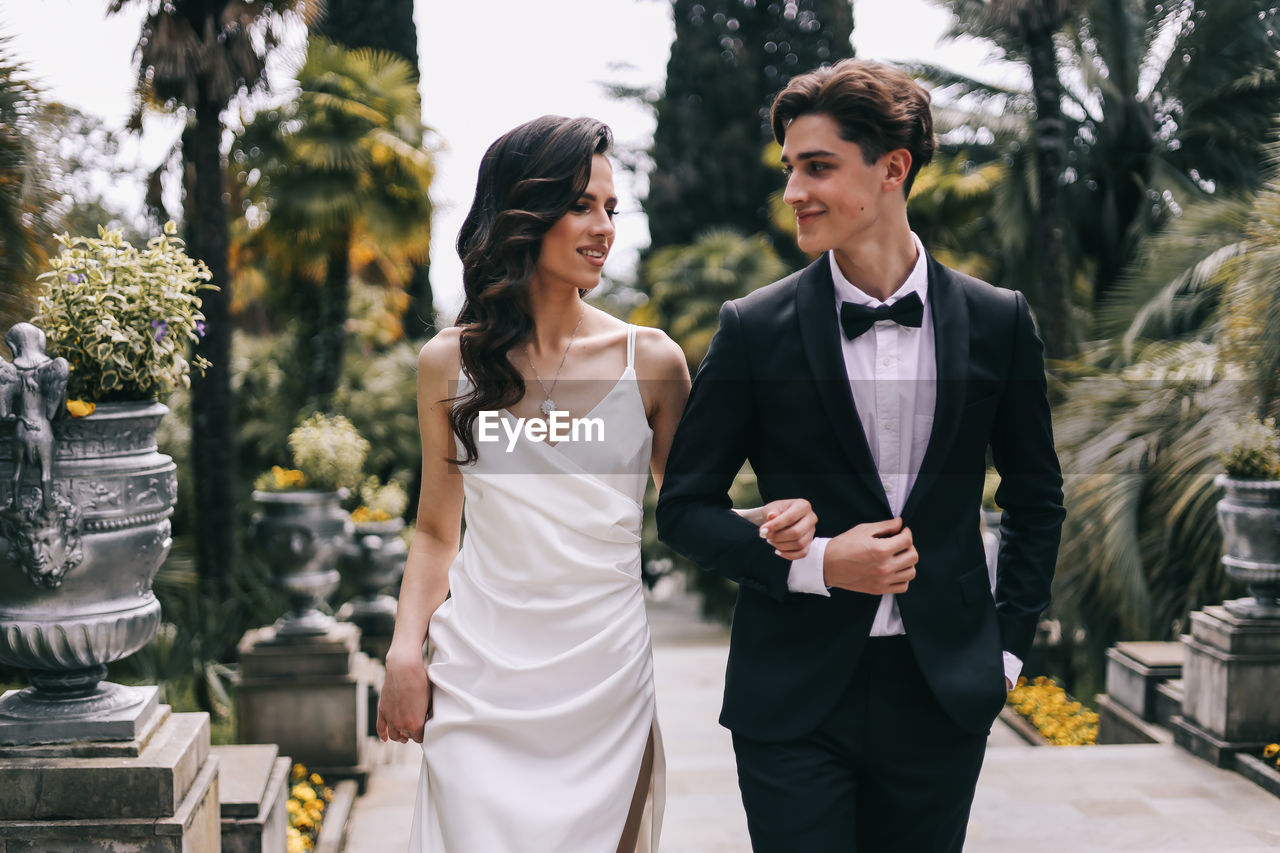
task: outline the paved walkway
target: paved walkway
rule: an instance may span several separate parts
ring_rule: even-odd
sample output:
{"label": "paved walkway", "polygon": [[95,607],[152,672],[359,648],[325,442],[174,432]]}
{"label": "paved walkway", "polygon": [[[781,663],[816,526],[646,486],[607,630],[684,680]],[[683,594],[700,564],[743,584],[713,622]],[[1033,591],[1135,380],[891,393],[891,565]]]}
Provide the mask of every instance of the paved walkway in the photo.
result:
{"label": "paved walkway", "polygon": [[[1115,851],[1187,851],[1191,853],[1257,853],[1280,850],[1280,801],[1236,774],[1214,768],[1171,745],[1032,749],[999,722],[991,738],[973,811],[966,850],[970,853],[1111,853]],[[667,801],[661,853],[746,853],[749,848],[728,733],[716,724],[727,646],[725,629],[698,622],[691,600],[680,596],[650,604],[650,617],[655,643],[655,666],[659,712],[667,756]],[[383,762],[374,773],[368,792],[355,806],[346,853],[394,853],[406,849],[413,796],[416,789],[421,750],[414,744],[384,746]]]}

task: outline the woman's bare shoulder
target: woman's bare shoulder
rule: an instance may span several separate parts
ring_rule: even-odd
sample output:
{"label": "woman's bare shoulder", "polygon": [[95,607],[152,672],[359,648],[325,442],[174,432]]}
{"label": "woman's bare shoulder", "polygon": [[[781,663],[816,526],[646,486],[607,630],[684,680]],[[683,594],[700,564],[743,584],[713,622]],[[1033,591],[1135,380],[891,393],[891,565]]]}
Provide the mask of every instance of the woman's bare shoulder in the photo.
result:
{"label": "woman's bare shoulder", "polygon": [[683,351],[663,330],[651,327],[638,326],[636,337],[636,369],[641,378],[660,379],[668,379],[688,377],[687,363]]}
{"label": "woman's bare shoulder", "polygon": [[456,379],[460,370],[460,348],[461,326],[451,326],[441,330],[422,347],[418,356],[418,367],[420,378],[437,381],[448,381]]}

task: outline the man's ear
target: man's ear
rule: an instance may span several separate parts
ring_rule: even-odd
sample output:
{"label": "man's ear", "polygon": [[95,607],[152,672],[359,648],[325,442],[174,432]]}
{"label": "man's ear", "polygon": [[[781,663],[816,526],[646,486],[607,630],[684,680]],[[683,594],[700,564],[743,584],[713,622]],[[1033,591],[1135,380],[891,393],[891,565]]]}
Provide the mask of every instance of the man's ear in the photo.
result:
{"label": "man's ear", "polygon": [[898,148],[885,153],[881,159],[881,165],[884,170],[884,175],[882,187],[882,192],[901,192],[902,187],[906,180],[912,166],[912,156],[906,148]]}

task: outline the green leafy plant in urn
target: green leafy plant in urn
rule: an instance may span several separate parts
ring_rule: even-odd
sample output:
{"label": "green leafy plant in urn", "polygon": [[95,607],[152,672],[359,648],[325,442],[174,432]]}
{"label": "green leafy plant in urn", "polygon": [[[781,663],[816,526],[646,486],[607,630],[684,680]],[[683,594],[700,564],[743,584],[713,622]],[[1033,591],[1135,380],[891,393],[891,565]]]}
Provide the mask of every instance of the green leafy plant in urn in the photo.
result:
{"label": "green leafy plant in urn", "polygon": [[157,450],[156,429],[168,409],[158,401],[206,364],[188,362],[184,353],[205,331],[199,291],[208,287],[208,268],[186,255],[172,222],[142,250],[127,243],[120,232],[100,230],[98,238],[60,236],[61,250],[42,277],[35,323],[17,323],[5,337],[14,360],[0,364],[0,561],[0,662],[25,671],[32,686],[0,698],[0,743],[32,743],[130,736],[128,720],[153,699],[155,690],[104,683],[107,664],[129,656],[150,641],[160,623],[160,606],[150,586],[170,547],[170,520],[177,492],[176,465]]}
{"label": "green leafy plant in urn", "polygon": [[284,643],[326,635],[334,624],[334,619],[320,608],[341,583],[336,564],[354,529],[349,515],[340,504],[359,485],[369,445],[345,416],[316,413],[303,421],[291,432],[288,440],[295,468],[276,467],[257,478],[253,498],[261,510],[253,517],[251,537],[269,562],[275,581],[289,597],[290,610],[274,624],[275,638]]}
{"label": "green leafy plant in urn", "polygon": [[1250,597],[1224,603],[1225,608],[1238,617],[1280,619],[1280,435],[1272,418],[1263,420],[1251,415],[1244,423],[1228,425],[1223,431],[1223,446],[1219,454],[1227,473],[1217,476],[1215,483],[1224,489],[1224,496],[1217,505],[1218,518],[1224,541],[1223,565],[1228,576],[1247,585]]}

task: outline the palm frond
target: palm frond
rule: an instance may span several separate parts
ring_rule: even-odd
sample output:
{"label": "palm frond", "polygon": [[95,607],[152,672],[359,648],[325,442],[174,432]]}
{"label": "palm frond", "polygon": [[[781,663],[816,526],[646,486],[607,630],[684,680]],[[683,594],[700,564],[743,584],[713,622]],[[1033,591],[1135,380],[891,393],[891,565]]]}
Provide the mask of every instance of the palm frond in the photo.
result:
{"label": "palm frond", "polygon": [[1209,320],[1222,284],[1225,263],[1245,250],[1242,240],[1244,226],[1250,217],[1250,203],[1242,198],[1213,198],[1189,207],[1161,233],[1146,242],[1137,262],[1120,281],[1110,298],[1098,308],[1096,331],[1102,337],[1122,336],[1122,349],[1130,354],[1139,340],[1176,338],[1197,331]]}

